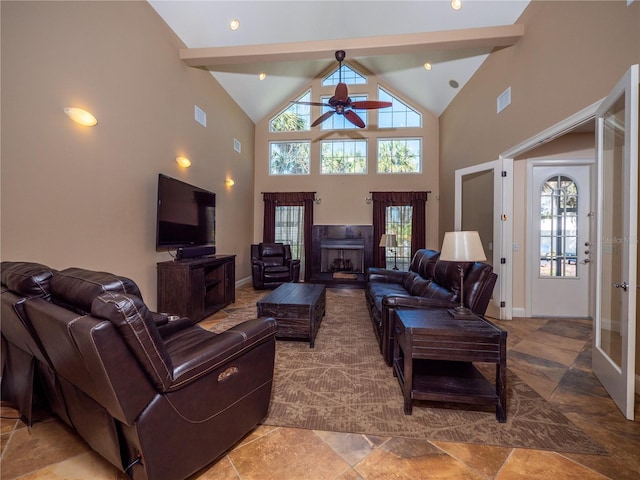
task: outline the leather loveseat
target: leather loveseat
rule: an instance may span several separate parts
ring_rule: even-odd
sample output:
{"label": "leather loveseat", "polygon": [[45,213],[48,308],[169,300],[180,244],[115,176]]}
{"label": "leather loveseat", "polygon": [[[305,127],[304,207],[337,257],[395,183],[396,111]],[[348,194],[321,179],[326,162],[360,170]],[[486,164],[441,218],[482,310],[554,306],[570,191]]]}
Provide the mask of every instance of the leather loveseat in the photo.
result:
{"label": "leather loveseat", "polygon": [[29,393],[42,392],[54,413],[78,432],[91,447],[111,463],[134,479],[173,480],[185,479],[220,456],[257,425],[267,414],[273,379],[276,324],[273,318],[249,320],[218,334],[203,329],[188,319],[171,320],[165,315],[152,313],[146,306],[134,281],[107,273],[71,268],[57,272],[38,264],[21,262],[1,262],[2,289],[1,302],[3,357],[2,398],[15,399],[22,416],[31,416],[21,408],[30,406]]}
{"label": "leather loveseat", "polygon": [[477,262],[462,263],[442,261],[438,260],[440,253],[434,250],[420,249],[415,254],[410,264],[409,271],[388,270],[381,268],[368,268],[368,284],[365,289],[365,295],[373,327],[381,352],[386,363],[391,367],[394,337],[394,312],[396,308],[436,308],[446,310],[460,305],[460,279],[459,264],[464,270],[463,304],[479,315],[485,315],[497,278],[490,265]]}

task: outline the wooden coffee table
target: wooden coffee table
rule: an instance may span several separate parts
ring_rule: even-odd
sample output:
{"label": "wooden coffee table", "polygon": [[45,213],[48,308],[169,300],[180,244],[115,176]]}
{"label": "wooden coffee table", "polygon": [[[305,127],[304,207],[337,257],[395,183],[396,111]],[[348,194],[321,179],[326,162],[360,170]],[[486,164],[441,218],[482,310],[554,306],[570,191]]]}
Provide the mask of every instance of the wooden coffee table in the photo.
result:
{"label": "wooden coffee table", "polygon": [[282,339],[289,338],[308,339],[310,343],[310,348],[314,348],[315,340],[322,319],[325,314],[326,294],[324,285],[304,283],[284,283],[257,302],[257,315],[261,317],[272,316],[277,320],[278,327],[276,337]]}
{"label": "wooden coffee table", "polygon": [[[496,417],[500,423],[506,422],[506,344],[507,332],[480,316],[467,319],[455,319],[445,310],[396,309],[396,316],[393,362],[394,375],[398,378],[404,397],[404,413],[411,415],[413,399],[478,404],[496,405]],[[472,362],[486,362],[496,364],[495,386],[476,369]]]}

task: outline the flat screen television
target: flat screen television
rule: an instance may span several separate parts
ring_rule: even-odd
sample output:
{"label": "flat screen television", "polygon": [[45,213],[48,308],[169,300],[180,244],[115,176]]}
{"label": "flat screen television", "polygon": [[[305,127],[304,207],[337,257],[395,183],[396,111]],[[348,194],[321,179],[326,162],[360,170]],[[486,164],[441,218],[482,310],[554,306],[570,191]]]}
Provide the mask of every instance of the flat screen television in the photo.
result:
{"label": "flat screen television", "polygon": [[215,214],[216,194],[206,190],[159,173],[158,180],[157,212],[156,247],[159,250],[164,248],[169,249],[175,248],[179,249],[202,246],[215,246]]}

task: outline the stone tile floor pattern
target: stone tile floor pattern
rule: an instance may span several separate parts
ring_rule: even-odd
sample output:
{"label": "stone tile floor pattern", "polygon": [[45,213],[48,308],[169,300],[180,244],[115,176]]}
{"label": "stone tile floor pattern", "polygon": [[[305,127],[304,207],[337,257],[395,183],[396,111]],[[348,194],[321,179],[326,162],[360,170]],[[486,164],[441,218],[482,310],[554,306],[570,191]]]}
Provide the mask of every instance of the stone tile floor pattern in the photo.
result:
{"label": "stone tile floor pattern", "polygon": [[[625,419],[591,372],[591,320],[544,318],[529,319],[519,318],[512,321],[495,321],[508,331],[508,368],[611,453],[608,457],[457,443],[435,442],[276,427],[259,426],[221,458],[189,478],[203,480],[297,480],[486,479],[508,480],[517,479],[594,479],[631,480],[640,478],[640,396],[636,394],[636,420],[632,422]],[[12,408],[2,406],[0,480],[123,480],[128,478],[94,452],[61,422],[52,417],[29,428],[15,419],[16,413]],[[229,306],[226,310],[252,305],[264,292],[254,292],[250,286],[238,287],[236,303]],[[221,326],[227,314],[224,310],[201,323],[206,328]]]}

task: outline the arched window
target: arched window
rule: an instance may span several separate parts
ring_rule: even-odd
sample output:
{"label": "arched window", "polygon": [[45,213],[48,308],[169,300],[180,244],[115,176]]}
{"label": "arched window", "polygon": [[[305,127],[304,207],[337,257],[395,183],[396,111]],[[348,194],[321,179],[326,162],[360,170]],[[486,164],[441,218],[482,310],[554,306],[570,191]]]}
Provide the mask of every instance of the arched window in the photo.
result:
{"label": "arched window", "polygon": [[577,257],[578,207],[578,190],[575,181],[567,176],[555,175],[548,178],[543,184],[540,191],[540,226],[539,230],[540,252],[540,260],[539,273],[540,277],[577,277],[577,270],[576,265]]}

